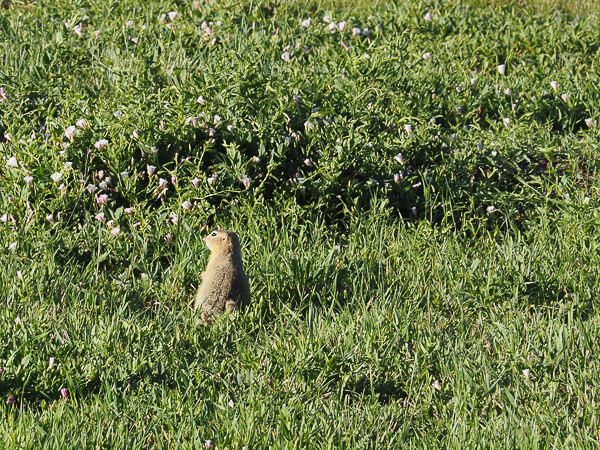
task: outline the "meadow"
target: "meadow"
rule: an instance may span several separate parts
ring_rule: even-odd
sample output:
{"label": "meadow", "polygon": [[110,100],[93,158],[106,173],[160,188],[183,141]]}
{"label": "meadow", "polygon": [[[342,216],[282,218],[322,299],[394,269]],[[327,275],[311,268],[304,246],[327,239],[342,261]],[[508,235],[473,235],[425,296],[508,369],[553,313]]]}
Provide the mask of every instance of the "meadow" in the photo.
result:
{"label": "meadow", "polygon": [[[0,12],[0,448],[179,449],[345,448],[492,449],[597,448],[599,441],[600,244],[599,119],[600,7],[594,3],[459,0],[361,1],[253,1],[30,0],[2,2]],[[251,282],[252,305],[248,310],[223,316],[211,326],[199,325],[192,301],[209,254],[201,239],[217,226],[233,230],[241,237],[245,269]]]}

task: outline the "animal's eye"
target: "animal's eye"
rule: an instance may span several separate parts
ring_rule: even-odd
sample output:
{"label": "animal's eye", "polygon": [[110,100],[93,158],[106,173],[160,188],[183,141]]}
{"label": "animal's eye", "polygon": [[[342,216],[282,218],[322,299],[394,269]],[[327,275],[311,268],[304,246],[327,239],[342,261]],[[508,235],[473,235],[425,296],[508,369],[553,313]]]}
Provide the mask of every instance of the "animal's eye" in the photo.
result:
{"label": "animal's eye", "polygon": [[217,236],[217,234],[218,233],[214,232],[210,235],[213,237]]}

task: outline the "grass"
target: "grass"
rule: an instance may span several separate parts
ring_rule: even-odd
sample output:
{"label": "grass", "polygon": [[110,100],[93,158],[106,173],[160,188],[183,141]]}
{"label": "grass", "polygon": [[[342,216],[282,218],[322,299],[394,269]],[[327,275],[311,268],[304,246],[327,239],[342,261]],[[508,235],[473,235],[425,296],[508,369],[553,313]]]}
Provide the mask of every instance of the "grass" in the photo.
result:
{"label": "grass", "polygon": [[[0,17],[0,112],[0,234],[2,243],[0,337],[1,448],[506,448],[592,448],[598,445],[599,294],[598,141],[597,51],[600,39],[594,10],[577,7],[554,12],[521,4],[436,2],[191,2],[42,2],[5,4]],[[240,234],[253,300],[250,310],[221,318],[211,327],[200,326],[192,309],[193,296],[209,254],[201,238],[217,224]],[[324,16],[331,16],[339,28],[332,33]]]}

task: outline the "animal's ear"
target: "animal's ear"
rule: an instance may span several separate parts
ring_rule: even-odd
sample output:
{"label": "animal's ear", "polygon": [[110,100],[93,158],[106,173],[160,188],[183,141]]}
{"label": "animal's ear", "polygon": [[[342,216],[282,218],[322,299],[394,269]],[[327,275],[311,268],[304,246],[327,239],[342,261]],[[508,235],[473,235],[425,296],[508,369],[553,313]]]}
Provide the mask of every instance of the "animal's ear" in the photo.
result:
{"label": "animal's ear", "polygon": [[220,225],[217,225],[217,230],[221,230],[221,229]]}

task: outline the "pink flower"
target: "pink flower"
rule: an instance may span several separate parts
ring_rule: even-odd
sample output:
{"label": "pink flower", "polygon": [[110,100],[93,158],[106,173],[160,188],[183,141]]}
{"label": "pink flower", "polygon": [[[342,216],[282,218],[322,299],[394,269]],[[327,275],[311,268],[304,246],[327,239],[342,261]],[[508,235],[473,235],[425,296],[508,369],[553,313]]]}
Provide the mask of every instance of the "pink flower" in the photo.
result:
{"label": "pink flower", "polygon": [[394,181],[396,184],[400,183],[401,177],[399,173],[394,173]]}
{"label": "pink flower", "polygon": [[4,136],[7,141],[12,142],[13,138],[13,136],[10,132],[6,132]]}
{"label": "pink flower", "polygon": [[172,22],[173,21],[177,18],[178,14],[177,12],[173,11],[172,11],[168,13],[169,18]]}
{"label": "pink flower", "polygon": [[423,54],[423,59],[427,60],[431,59],[431,53],[429,52],[427,52]]}
{"label": "pink flower", "polygon": [[102,206],[106,205],[108,200],[108,195],[106,194],[103,194],[99,195],[95,195],[95,197],[97,201],[98,204]]}
{"label": "pink flower", "polygon": [[211,36],[213,35],[212,29],[211,28],[207,26],[208,27],[204,28],[204,31],[206,35]]}
{"label": "pink flower", "polygon": [[568,94],[565,93],[561,95],[561,99],[562,98],[564,102],[568,102]]}
{"label": "pink flower", "polygon": [[496,212],[497,210],[495,206],[488,206],[486,209],[486,210],[488,214],[492,214]]}
{"label": "pink flower", "polygon": [[27,177],[24,177],[24,180],[26,184],[31,186],[32,185],[33,177],[29,176],[25,176]]}
{"label": "pink flower", "polygon": [[196,177],[190,182],[194,185],[193,186],[197,188],[199,185],[201,180]]}
{"label": "pink flower", "polygon": [[258,165],[261,161],[259,157],[257,156],[252,156],[252,161],[254,165]]}
{"label": "pink flower", "polygon": [[102,211],[95,216],[95,219],[101,222],[104,222],[105,220],[105,215]]}
{"label": "pink flower", "polygon": [[311,19],[309,18],[310,19],[306,19],[302,21],[302,26],[306,28],[310,28],[311,24]]}
{"label": "pink flower", "polygon": [[82,23],[79,23],[79,24],[73,27],[73,31],[80,37],[82,37]]}
{"label": "pink flower", "polygon": [[92,33],[97,37],[99,37],[101,33],[101,31],[100,30],[96,30]]}
{"label": "pink flower", "polygon": [[504,75],[505,73],[506,66],[503,64],[497,66],[497,69],[500,75]]}
{"label": "pink flower", "polygon": [[360,35],[362,30],[360,28],[354,27],[353,26],[352,32],[352,36],[355,36]]}
{"label": "pink flower", "polygon": [[338,24],[338,29],[341,31],[343,31],[345,28],[347,24],[347,22],[343,21]]}
{"label": "pink flower", "polygon": [[108,228],[114,228],[114,220],[109,220],[106,224]]}
{"label": "pink flower", "polygon": [[105,139],[100,139],[102,140],[98,140],[94,145],[95,148],[97,149],[101,149],[105,148],[108,144],[108,141]]}
{"label": "pink flower", "polygon": [[1,102],[2,101],[8,100],[8,97],[3,87],[0,87],[0,97],[2,98]]}
{"label": "pink flower", "polygon": [[289,52],[285,52],[281,55],[281,59],[287,62],[291,61],[290,60],[290,54]]}
{"label": "pink flower", "polygon": [[70,126],[66,128],[64,133],[66,137],[72,141],[75,134],[76,130],[75,126]]}
{"label": "pink flower", "polygon": [[312,167],[313,165],[312,161],[308,158],[307,157],[304,161],[304,164],[309,167]]}
{"label": "pink flower", "polygon": [[158,20],[161,25],[162,24],[166,21],[166,14],[163,14],[158,17]]}
{"label": "pink flower", "polygon": [[558,85],[557,81],[551,81],[550,84],[552,88],[556,91],[558,87]]}
{"label": "pink flower", "polygon": [[132,208],[125,208],[124,211],[127,214],[131,214],[132,212]]}
{"label": "pink flower", "polygon": [[116,237],[119,237],[120,233],[120,228],[117,227],[111,230],[111,234]]}
{"label": "pink flower", "polygon": [[186,201],[183,202],[181,206],[182,206],[183,211],[188,211],[192,206],[191,202],[190,202],[186,200]]}
{"label": "pink flower", "polygon": [[53,214],[49,214],[46,216],[46,220],[50,223],[54,223],[54,218]]}
{"label": "pink flower", "polygon": [[15,395],[10,395],[7,400],[7,404],[11,405],[15,403],[17,399]]}
{"label": "pink flower", "polygon": [[86,124],[86,123],[85,119],[80,119],[76,122],[76,126],[80,128],[85,128]]}
{"label": "pink flower", "polygon": [[349,50],[346,44],[342,41],[341,42],[342,47],[346,50],[344,51],[348,51]]}
{"label": "pink flower", "polygon": [[132,23],[134,22],[130,20],[126,22],[125,27],[127,28],[132,27],[134,23]]}
{"label": "pink flower", "polygon": [[247,175],[243,175],[241,180],[243,184],[246,188],[248,188],[250,184],[250,179]]}
{"label": "pink flower", "polygon": [[209,128],[208,134],[210,135],[208,136],[214,136],[216,134],[216,130],[213,128]]}
{"label": "pink flower", "polygon": [[169,232],[165,237],[166,241],[171,242],[172,244],[173,240],[172,236]]}
{"label": "pink flower", "polygon": [[424,17],[424,20],[429,21],[433,21],[433,17],[432,17],[431,13],[428,12]]}
{"label": "pink flower", "polygon": [[173,185],[177,185],[177,179],[176,175],[172,174],[174,175],[171,175],[171,182]]}
{"label": "pink flower", "polygon": [[69,393],[67,388],[62,388],[60,392],[62,397],[66,399],[68,397]]}

